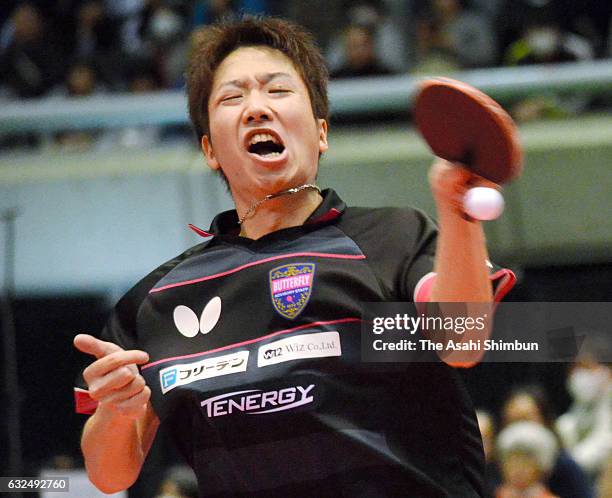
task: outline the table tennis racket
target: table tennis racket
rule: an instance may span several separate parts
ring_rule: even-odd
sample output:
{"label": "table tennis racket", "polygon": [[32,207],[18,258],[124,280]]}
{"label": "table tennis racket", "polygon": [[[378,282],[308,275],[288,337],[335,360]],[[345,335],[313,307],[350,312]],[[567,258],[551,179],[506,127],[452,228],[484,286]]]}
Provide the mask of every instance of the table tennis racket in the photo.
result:
{"label": "table tennis racket", "polygon": [[[522,171],[522,153],[517,129],[512,119],[500,105],[484,93],[465,83],[447,78],[437,78],[422,81],[415,101],[414,116],[417,128],[435,155],[452,162],[458,162],[474,173],[497,184],[505,183],[519,176]],[[497,218],[503,210],[503,197],[496,189],[477,187],[468,191],[464,199],[464,208],[467,214],[473,218],[481,220],[488,220]]]}

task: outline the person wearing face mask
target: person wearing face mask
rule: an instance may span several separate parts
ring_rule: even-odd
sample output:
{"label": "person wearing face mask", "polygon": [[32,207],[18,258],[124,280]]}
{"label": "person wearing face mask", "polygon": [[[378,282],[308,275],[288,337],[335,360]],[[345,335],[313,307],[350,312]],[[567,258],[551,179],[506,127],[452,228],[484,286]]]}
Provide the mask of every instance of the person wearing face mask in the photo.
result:
{"label": "person wearing face mask", "polygon": [[556,423],[557,429],[565,445],[575,460],[579,463],[592,479],[596,480],[607,460],[612,454],[612,377],[610,366],[599,361],[596,355],[590,353],[580,356],[571,370],[567,382],[567,388],[573,399],[573,403],[568,411],[559,418]]}

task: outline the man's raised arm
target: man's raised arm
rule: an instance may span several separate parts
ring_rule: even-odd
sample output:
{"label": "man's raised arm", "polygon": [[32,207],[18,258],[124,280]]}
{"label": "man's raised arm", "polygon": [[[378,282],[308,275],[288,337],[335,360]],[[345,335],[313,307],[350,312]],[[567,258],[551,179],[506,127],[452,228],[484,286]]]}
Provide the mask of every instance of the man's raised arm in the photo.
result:
{"label": "man's raised arm", "polygon": [[477,302],[481,303],[492,302],[493,294],[486,264],[488,258],[484,233],[480,221],[467,221],[463,215],[463,198],[468,187],[468,182],[474,175],[467,170],[442,160],[437,160],[430,173],[430,181],[437,207],[439,230],[434,267],[437,276],[429,300],[433,302]]}
{"label": "man's raised arm", "polygon": [[[492,303],[485,329],[480,336],[483,340],[490,336],[492,326],[493,292],[487,265],[488,256],[484,232],[480,222],[467,220],[463,214],[463,198],[474,175],[465,169],[439,158],[434,164],[430,172],[430,181],[438,212],[439,231],[434,266],[436,277],[429,299],[430,302],[446,303],[466,303],[465,309],[466,317],[482,315],[484,303]],[[450,365],[466,367],[475,365],[482,357],[485,351],[468,352],[460,351],[456,353],[447,354],[441,359]],[[469,334],[459,335],[452,334],[458,342],[469,339]],[[450,314],[456,312],[456,308],[449,307]],[[469,303],[480,303],[470,307]]]}

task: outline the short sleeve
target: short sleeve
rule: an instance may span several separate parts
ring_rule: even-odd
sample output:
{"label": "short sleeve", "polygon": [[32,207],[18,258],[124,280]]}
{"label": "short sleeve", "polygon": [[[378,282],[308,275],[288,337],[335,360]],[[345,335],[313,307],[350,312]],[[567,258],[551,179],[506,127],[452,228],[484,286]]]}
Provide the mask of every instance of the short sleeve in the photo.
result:
{"label": "short sleeve", "polygon": [[[501,267],[487,260],[485,263],[489,269],[489,277],[492,282],[494,298],[494,302],[500,302],[504,297],[514,286],[516,282],[516,277],[512,270]],[[431,272],[422,276],[415,287],[414,294],[414,302],[427,302],[429,300],[436,276],[436,272]]]}
{"label": "short sleeve", "polygon": [[433,221],[424,213],[415,209],[411,214],[413,218],[411,226],[412,243],[409,248],[405,253],[402,266],[400,287],[402,300],[413,300],[416,295],[419,288],[433,273],[436,247],[438,232],[437,228]]}
{"label": "short sleeve", "polygon": [[416,286],[422,278],[433,270],[437,233],[437,228],[432,219],[419,209],[408,208],[347,208],[337,226],[355,242],[366,257],[366,261],[379,283],[384,301],[399,301],[404,302],[412,300]]}
{"label": "short sleeve", "polygon": [[[416,302],[428,302],[437,275],[433,271],[438,233],[438,229],[433,220],[419,210],[414,210],[413,230],[414,244],[411,251],[407,253],[402,270],[402,279],[404,283],[403,294],[404,299]],[[500,302],[503,298],[512,288],[516,281],[516,275],[509,269],[504,268],[487,260],[483,262],[489,270],[489,277],[492,282],[495,302]]]}

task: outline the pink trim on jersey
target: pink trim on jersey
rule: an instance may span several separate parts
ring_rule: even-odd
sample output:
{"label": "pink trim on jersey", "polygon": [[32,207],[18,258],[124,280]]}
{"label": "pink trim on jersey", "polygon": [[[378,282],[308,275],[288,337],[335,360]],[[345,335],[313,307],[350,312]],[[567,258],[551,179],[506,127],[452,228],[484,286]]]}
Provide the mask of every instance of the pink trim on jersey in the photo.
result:
{"label": "pink trim on jersey", "polygon": [[222,351],[251,344],[280,335],[311,327],[343,323],[356,322],[361,322],[360,318],[348,317],[350,318],[336,319],[338,320],[312,322],[291,328],[278,331],[259,337],[251,339],[245,341],[216,348],[212,350],[185,355],[161,359],[142,366],[141,371],[164,362],[182,359],[192,358]]}
{"label": "pink trim on jersey", "polygon": [[206,231],[192,224],[188,224],[188,227],[198,235],[206,238],[214,236],[214,234]]}
{"label": "pink trim on jersey", "polygon": [[432,291],[433,284],[437,275],[435,272],[430,272],[422,277],[419,281],[415,287],[413,298],[415,303],[422,302],[428,302]]}
{"label": "pink trim on jersey", "polygon": [[225,276],[242,270],[257,265],[280,259],[295,257],[319,257],[326,258],[349,259],[366,259],[365,255],[334,254],[328,253],[305,252],[295,253],[275,256],[256,261],[239,266],[229,270],[208,276],[181,282],[166,285],[158,288],[154,288],[149,291],[149,293],[154,293],[180,286],[188,285]]}
{"label": "pink trim on jersey", "polygon": [[342,214],[339,210],[335,208],[331,208],[331,209],[322,215],[315,219],[307,222],[307,224],[322,223],[327,222],[333,220],[337,218]]}
{"label": "pink trim on jersey", "polygon": [[[516,281],[516,276],[510,269],[501,269],[490,275],[489,278],[491,281],[500,280],[495,291],[494,300],[498,304],[503,298],[512,288]],[[414,296],[414,302],[429,302],[434,282],[437,275],[435,272],[430,272],[421,278],[415,287]]]}
{"label": "pink trim on jersey", "polygon": [[517,279],[515,273],[508,269],[501,269],[490,276],[491,280],[501,279],[496,289],[494,296],[494,300],[498,303],[502,301],[505,296],[513,287]]}

